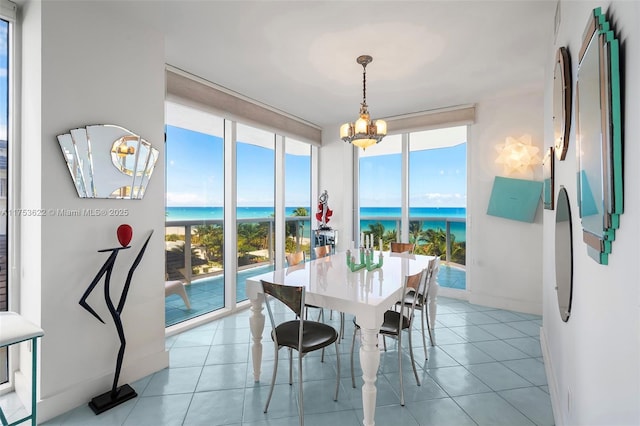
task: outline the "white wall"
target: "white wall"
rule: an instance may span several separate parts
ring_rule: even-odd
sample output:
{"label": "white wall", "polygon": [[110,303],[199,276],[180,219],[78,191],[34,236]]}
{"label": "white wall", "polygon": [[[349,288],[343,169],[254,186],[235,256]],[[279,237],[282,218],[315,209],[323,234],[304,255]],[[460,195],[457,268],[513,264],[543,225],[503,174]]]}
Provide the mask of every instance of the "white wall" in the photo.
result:
{"label": "white wall", "polygon": [[[504,143],[508,136],[518,138],[528,133],[532,138],[532,144],[541,148],[543,144],[543,93],[531,93],[515,96],[484,100],[478,103],[476,111],[476,123],[469,127],[467,148],[468,168],[467,208],[468,222],[467,286],[470,302],[479,304],[524,312],[540,314],[542,306],[541,275],[542,227],[542,208],[539,204],[534,223],[520,222],[486,214],[495,175],[523,179],[528,177],[518,174],[504,175],[502,166],[494,162],[498,154],[494,146]],[[541,180],[541,168],[539,164],[534,169],[533,180]]]}
{"label": "white wall", "polygon": [[555,163],[556,195],[560,184],[567,188],[572,210],[574,267],[572,312],[568,323],[563,323],[559,317],[555,289],[554,236],[555,211],[545,211],[544,220],[543,281],[543,309],[544,313],[542,342],[545,346],[545,361],[556,421],[557,425],[640,425],[640,304],[638,251],[640,210],[640,170],[635,164],[640,155],[640,126],[638,122],[640,91],[640,58],[638,54],[640,50],[640,2],[614,2],[609,5],[598,2],[572,2],[562,1],[561,6],[561,21],[556,43],[549,46],[545,98],[545,132],[548,141],[552,141],[552,77],[556,48],[567,45],[570,54],[574,89],[577,76],[578,52],[591,9],[602,6],[622,43],[623,96],[624,138],[624,210],[607,266],[599,265],[587,255],[577,209],[576,174],[576,136],[575,115],[572,121],[569,150],[565,161]]}
{"label": "white wall", "polygon": [[[45,332],[41,347],[39,420],[43,421],[89,401],[93,397],[110,389],[119,343],[114,325],[105,306],[102,280],[88,300],[107,324],[101,324],[79,305],[78,301],[108,255],[97,250],[119,246],[114,232],[121,223],[128,223],[135,229],[131,247],[119,255],[111,281],[112,298],[117,302],[129,267],[149,232],[154,231],[150,244],[134,276],[123,315],[127,345],[120,383],[128,383],[167,366],[168,355],[164,348],[164,237],[164,38],[102,8],[101,2],[58,1],[42,3],[39,7],[29,4],[25,11],[25,21],[36,25],[41,20],[40,35],[25,37],[24,57],[33,56],[30,49],[40,47],[41,61],[25,62],[25,87],[41,87],[41,94],[36,90],[25,92],[24,105],[40,104],[35,107],[23,108],[24,147],[23,158],[23,208],[60,209],[129,209],[128,216],[76,217],[49,216],[22,223],[22,303],[26,313],[35,310],[30,317],[40,323]],[[55,137],[73,128],[102,123],[119,125],[139,134],[160,151],[160,157],[144,199],[139,201],[79,199]]]}

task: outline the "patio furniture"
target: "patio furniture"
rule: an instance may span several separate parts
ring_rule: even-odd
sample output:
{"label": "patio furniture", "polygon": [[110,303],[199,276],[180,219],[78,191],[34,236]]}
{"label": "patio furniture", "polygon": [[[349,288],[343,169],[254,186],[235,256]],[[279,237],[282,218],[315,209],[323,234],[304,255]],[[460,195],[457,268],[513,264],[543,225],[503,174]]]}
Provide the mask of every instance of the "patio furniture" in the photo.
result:
{"label": "patio furniture", "polygon": [[191,309],[190,302],[189,298],[186,292],[184,284],[180,281],[174,280],[176,281],[165,281],[165,297],[175,294],[179,295],[182,299],[187,308],[187,309]]}

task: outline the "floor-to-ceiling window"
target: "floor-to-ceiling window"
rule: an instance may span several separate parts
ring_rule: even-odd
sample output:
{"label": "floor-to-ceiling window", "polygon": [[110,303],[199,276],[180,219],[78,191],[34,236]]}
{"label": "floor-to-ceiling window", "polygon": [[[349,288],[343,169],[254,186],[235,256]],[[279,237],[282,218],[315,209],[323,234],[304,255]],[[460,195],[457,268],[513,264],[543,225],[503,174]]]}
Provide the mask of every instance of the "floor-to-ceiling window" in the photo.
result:
{"label": "floor-to-ceiling window", "polygon": [[165,235],[166,279],[182,281],[190,305],[177,293],[169,295],[166,300],[165,324],[170,325],[211,312],[224,306],[224,252],[223,248],[224,226],[224,120],[218,116],[178,104],[166,102],[166,229]]}
{"label": "floor-to-ceiling window", "polygon": [[467,126],[459,126],[388,136],[380,143],[365,150],[358,150],[360,232],[373,235],[375,242],[382,235],[386,245],[390,241],[410,242],[416,244],[415,253],[436,255],[446,262],[439,275],[441,286],[465,290],[466,284],[464,267],[466,255],[466,190],[467,184],[466,161]]}
{"label": "floor-to-ceiling window", "polygon": [[275,134],[243,124],[238,124],[236,142],[237,239],[237,277],[236,298],[238,302],[247,299],[245,288],[245,280],[248,275],[247,270],[252,270],[250,274],[255,274],[258,267],[267,270],[274,266],[275,228]]}
{"label": "floor-to-ceiling window", "polygon": [[[7,311],[9,306],[9,283],[8,268],[9,262],[8,231],[11,219],[8,213],[9,201],[9,144],[10,102],[11,61],[12,23],[9,21],[15,17],[0,16],[0,210],[2,214],[0,218],[0,311]],[[0,384],[7,382],[9,378],[8,373],[8,356],[6,348],[0,349]],[[10,8],[3,7],[2,10],[15,10],[12,3],[6,2]]]}
{"label": "floor-to-ceiling window", "polygon": [[390,135],[384,139],[384,142],[359,151],[359,194],[360,216],[360,229],[363,234],[372,236],[376,244],[381,237],[386,248],[391,241],[398,241],[402,238],[400,226],[401,215],[402,185],[402,135]]}
{"label": "floor-to-ceiling window", "polygon": [[[165,153],[166,173],[166,244],[167,258],[166,309],[167,327],[194,318],[186,327],[248,306],[245,282],[247,277],[273,270],[277,262],[284,264],[284,253],[295,248],[309,252],[311,224],[312,185],[316,182],[314,162],[317,149],[312,146],[321,142],[321,132],[318,127],[249,100],[228,90],[167,65],[166,82],[167,86],[166,111],[167,136]],[[191,306],[187,306],[180,294],[183,286]],[[170,328],[169,333],[182,329],[183,325]]]}
{"label": "floor-to-ceiling window", "polygon": [[466,256],[466,192],[467,184],[466,161],[466,143],[467,137],[466,126],[462,126],[418,132],[409,133],[409,240],[416,244],[415,253],[437,255],[447,262],[447,268],[441,268],[440,284],[447,287],[459,289],[466,289],[466,281],[463,267]]}
{"label": "floor-to-ceiling window", "polygon": [[311,145],[289,138],[285,138],[285,213],[286,217],[285,228],[285,252],[290,253],[303,250],[310,259],[311,235],[311,223],[310,219],[311,213]]}

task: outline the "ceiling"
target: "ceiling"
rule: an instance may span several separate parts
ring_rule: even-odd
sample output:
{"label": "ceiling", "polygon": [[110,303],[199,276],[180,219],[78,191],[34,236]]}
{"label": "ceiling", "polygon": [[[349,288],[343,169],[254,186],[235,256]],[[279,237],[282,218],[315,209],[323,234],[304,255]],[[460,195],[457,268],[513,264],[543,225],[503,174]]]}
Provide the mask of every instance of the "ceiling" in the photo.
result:
{"label": "ceiling", "polygon": [[373,61],[367,68],[367,101],[372,118],[387,117],[477,102],[487,98],[542,89],[545,68],[552,43],[556,1],[536,0],[487,1],[481,0],[461,1],[219,1],[150,0],[131,2],[112,2],[119,15],[126,14],[136,21],[164,33],[167,63],[264,104],[291,114],[320,127],[333,126],[356,119],[362,97],[362,67],[356,63],[356,57],[362,54],[373,55]]}

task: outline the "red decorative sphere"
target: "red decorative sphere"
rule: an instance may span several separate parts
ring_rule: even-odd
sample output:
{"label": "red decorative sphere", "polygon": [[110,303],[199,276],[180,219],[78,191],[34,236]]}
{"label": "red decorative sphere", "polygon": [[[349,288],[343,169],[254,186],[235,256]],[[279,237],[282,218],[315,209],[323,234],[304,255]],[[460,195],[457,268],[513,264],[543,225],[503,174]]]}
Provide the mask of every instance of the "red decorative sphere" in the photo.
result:
{"label": "red decorative sphere", "polygon": [[117,232],[117,236],[118,240],[123,247],[127,246],[130,242],[132,238],[133,232],[133,230],[131,226],[127,224],[123,224],[118,227]]}

